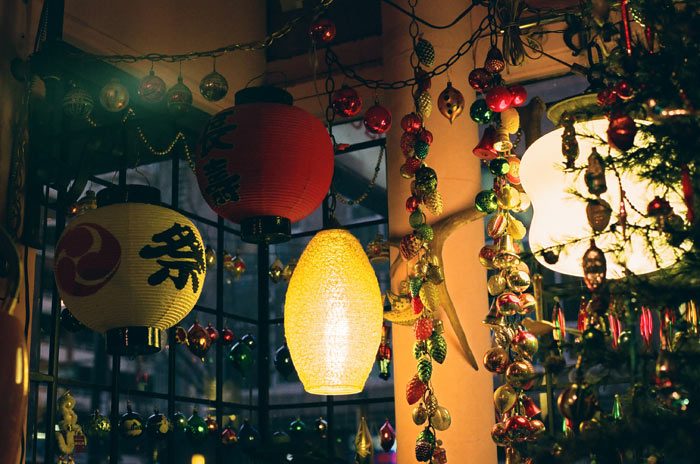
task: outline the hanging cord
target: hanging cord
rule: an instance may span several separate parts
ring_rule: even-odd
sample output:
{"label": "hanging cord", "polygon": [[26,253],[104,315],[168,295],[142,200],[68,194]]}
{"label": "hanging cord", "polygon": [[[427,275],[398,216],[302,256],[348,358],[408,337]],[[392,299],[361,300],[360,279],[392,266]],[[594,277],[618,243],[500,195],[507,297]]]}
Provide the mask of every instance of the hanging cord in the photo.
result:
{"label": "hanging cord", "polygon": [[358,199],[354,200],[349,200],[343,197],[339,194],[337,192],[334,185],[331,186],[332,194],[342,203],[349,206],[358,205],[364,201],[368,196],[376,184],[376,180],[381,169],[381,165],[386,149],[385,144],[380,147],[379,155],[374,170],[373,176],[362,195]]}
{"label": "hanging cord", "polygon": [[[512,65],[519,65],[523,63],[527,55],[521,34],[519,23],[522,12],[526,10],[526,4],[521,0],[496,0],[494,10],[494,14],[500,27],[503,31],[503,53],[507,61]],[[535,40],[528,36],[527,41]]]}
{"label": "hanging cord", "polygon": [[385,3],[389,5],[410,17],[414,20],[428,27],[435,29],[448,29],[456,24],[468,14],[474,7],[479,2],[474,2],[451,22],[449,24],[442,26],[435,25],[415,15],[415,11],[409,11],[403,8],[397,4],[390,0],[381,0]]}

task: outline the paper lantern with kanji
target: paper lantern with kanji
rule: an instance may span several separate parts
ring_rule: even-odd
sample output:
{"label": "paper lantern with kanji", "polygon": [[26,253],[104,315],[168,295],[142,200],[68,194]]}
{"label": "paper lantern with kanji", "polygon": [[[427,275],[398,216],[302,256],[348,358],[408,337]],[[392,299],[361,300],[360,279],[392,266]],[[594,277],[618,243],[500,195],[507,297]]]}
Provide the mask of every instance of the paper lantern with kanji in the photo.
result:
{"label": "paper lantern with kanji", "polygon": [[333,145],[324,125],[310,113],[292,106],[292,96],[283,90],[271,87],[245,88],[236,94],[236,105],[213,116],[204,127],[195,155],[195,169],[201,191],[206,201],[217,214],[241,226],[242,240],[254,243],[278,243],[290,239],[291,224],[311,214],[323,200],[329,189],[333,173]]}
{"label": "paper lantern with kanji", "polygon": [[117,188],[104,189],[97,196],[99,208],[87,212],[70,222],[62,234],[55,251],[54,271],[58,291],[66,306],[78,320],[88,327],[105,335],[107,351],[116,354],[146,354],[159,351],[161,331],[174,325],[186,316],[194,306],[202,290],[205,274],[205,253],[202,238],[193,223],[176,211],[159,205],[159,191],[143,186],[129,186],[126,190]]}

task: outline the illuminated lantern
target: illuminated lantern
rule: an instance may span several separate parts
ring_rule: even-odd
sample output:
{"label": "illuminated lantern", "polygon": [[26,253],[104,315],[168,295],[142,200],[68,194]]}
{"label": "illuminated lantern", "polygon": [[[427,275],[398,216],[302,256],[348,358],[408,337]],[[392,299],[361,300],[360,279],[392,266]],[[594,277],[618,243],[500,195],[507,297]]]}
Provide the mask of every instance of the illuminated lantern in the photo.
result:
{"label": "illuminated lantern", "polygon": [[284,320],[285,334],[294,365],[306,391],[313,394],[328,395],[354,394],[361,391],[372,368],[381,338],[383,311],[380,291],[375,273],[361,245],[356,238],[344,229],[330,229],[319,232],[309,243],[302,255],[290,281],[286,296]]}
{"label": "illuminated lantern", "polygon": [[56,247],[54,271],[58,291],[63,301],[77,319],[86,326],[105,335],[108,353],[129,355],[154,353],[160,350],[161,331],[173,326],[188,314],[195,304],[202,290],[205,274],[205,251],[200,233],[191,221],[175,211],[158,205],[161,198],[157,189],[133,184],[124,190],[117,187],[102,190],[97,196],[99,207],[76,218],[66,227]]}
{"label": "illuminated lantern", "polygon": [[253,243],[278,243],[290,239],[291,224],[311,214],[323,200],[329,189],[333,173],[333,145],[324,125],[310,113],[292,106],[292,96],[283,90],[271,87],[245,88],[235,94],[236,105],[213,116],[204,127],[195,155],[195,169],[201,191],[206,201],[217,214],[241,226],[242,240]]}
{"label": "illuminated lantern", "polygon": [[[588,193],[584,175],[578,175],[578,170],[586,167],[588,156],[595,147],[599,153],[608,153],[609,146],[604,142],[609,124],[606,118],[575,122],[574,126],[581,155],[575,161],[576,170],[563,170],[565,159],[562,153],[562,127],[543,136],[530,145],[522,158],[519,172],[522,186],[532,202],[533,217],[529,233],[530,245],[537,259],[542,265],[560,273],[583,277],[582,257],[590,245],[588,238],[593,236],[594,232],[588,222],[586,210],[587,203],[569,192],[573,190],[582,194]],[[620,255],[616,257],[611,250],[613,245],[622,241],[621,228],[605,228],[595,236],[595,244],[605,252],[607,263],[606,278],[611,279],[622,278],[625,273],[618,260],[622,259],[633,274],[643,274],[672,265],[677,259],[673,248],[668,244],[666,236],[662,232],[652,231],[648,238],[653,245],[653,255],[645,236],[645,228],[654,224],[654,219],[643,214],[628,205],[626,222],[634,227],[627,227],[629,236]],[[663,189],[654,188],[631,172],[621,172],[621,184],[627,198],[632,205],[647,205],[657,195],[663,196]],[[606,169],[604,174],[609,188],[599,197],[613,207],[611,224],[619,221],[620,189],[613,169]],[[549,110],[549,118],[557,121],[564,108],[571,111],[572,106],[589,103],[596,105],[594,94],[590,103],[583,96],[563,102]],[[558,260],[552,264],[546,261],[543,253],[537,251],[545,249],[552,250],[563,244]],[[674,211],[686,211],[681,197],[670,192],[667,196]],[[611,156],[620,156],[620,152],[612,148]],[[636,141],[638,145],[643,143],[639,135]]]}

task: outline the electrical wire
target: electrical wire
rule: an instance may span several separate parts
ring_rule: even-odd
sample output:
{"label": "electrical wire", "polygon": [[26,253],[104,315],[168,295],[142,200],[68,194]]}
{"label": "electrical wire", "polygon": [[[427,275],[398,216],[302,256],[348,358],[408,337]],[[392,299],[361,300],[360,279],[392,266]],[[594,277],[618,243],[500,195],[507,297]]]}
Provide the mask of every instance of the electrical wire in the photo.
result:
{"label": "electrical wire", "polygon": [[393,7],[408,16],[420,23],[428,27],[435,29],[447,29],[453,26],[466,16],[473,8],[478,3],[474,2],[465,10],[459,15],[450,23],[446,25],[442,26],[435,25],[417,16],[390,0],[381,0],[385,3]]}

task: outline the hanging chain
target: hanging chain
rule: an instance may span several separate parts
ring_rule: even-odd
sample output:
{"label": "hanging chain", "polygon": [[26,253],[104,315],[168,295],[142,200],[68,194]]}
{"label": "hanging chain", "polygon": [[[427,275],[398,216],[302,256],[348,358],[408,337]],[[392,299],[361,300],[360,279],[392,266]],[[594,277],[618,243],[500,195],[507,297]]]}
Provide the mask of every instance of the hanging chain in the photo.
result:
{"label": "hanging chain", "polygon": [[[378,80],[370,79],[360,76],[355,70],[340,63],[338,56],[334,52],[329,51],[330,58],[335,66],[348,78],[356,81],[367,88],[376,89],[394,90],[416,85],[417,81],[415,76],[408,79],[389,82]],[[426,72],[425,79],[440,75],[444,73],[451,67],[463,56],[468,53],[475,44],[482,34],[489,30],[490,17],[486,16],[482,20],[478,27],[473,33],[446,62],[436,66],[432,71]]]}
{"label": "hanging chain", "polygon": [[[264,49],[268,47],[276,41],[287,35],[299,21],[309,15],[305,12],[294,17],[285,23],[282,27],[268,35],[264,39],[250,42],[229,44],[215,49],[172,55],[157,53],[150,53],[143,55],[102,55],[78,52],[74,55],[83,59],[101,60],[113,63],[132,63],[140,61],[159,61],[172,63],[193,60],[208,57],[217,57],[235,51],[252,51]],[[319,4],[314,7],[311,11],[311,16],[316,17],[324,11],[332,4],[334,0],[320,0]]]}
{"label": "hanging chain", "polygon": [[373,176],[368,185],[363,193],[358,199],[354,200],[349,200],[343,197],[337,193],[334,186],[332,186],[332,194],[342,203],[350,206],[357,205],[363,202],[368,196],[370,194],[376,183],[376,180],[381,169],[381,165],[386,149],[385,145],[381,145],[379,155],[374,170]]}

